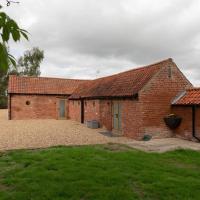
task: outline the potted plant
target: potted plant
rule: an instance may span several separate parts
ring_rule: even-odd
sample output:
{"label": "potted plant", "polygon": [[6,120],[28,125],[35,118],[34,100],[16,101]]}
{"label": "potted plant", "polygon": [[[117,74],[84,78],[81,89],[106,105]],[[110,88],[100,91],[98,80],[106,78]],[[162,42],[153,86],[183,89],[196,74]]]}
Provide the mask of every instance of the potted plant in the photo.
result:
{"label": "potted plant", "polygon": [[168,116],[164,117],[165,124],[170,128],[172,129],[176,129],[180,124],[182,120],[182,118],[174,114],[169,114]]}

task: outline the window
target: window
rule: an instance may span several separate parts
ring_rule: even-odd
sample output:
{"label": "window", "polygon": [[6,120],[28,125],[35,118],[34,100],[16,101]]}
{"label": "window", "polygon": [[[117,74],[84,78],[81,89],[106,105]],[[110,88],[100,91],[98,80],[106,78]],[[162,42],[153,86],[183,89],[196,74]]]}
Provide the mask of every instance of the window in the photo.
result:
{"label": "window", "polygon": [[30,101],[27,100],[26,103],[26,105],[30,105]]}
{"label": "window", "polygon": [[85,106],[87,106],[87,102],[85,100]]}
{"label": "window", "polygon": [[95,101],[93,101],[93,107],[95,107]]}

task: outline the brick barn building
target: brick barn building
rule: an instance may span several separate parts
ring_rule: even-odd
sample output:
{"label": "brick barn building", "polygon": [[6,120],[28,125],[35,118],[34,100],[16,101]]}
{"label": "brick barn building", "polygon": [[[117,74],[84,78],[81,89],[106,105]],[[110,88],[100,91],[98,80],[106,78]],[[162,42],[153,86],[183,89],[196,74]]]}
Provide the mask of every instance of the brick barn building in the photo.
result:
{"label": "brick barn building", "polygon": [[[11,76],[9,82],[9,113],[10,119],[50,118],[54,118],[58,119],[62,112],[65,113],[63,117],[83,123],[93,120],[97,120],[102,127],[118,135],[122,135],[137,139],[141,139],[146,135],[150,135],[154,137],[163,137],[178,136],[190,139],[197,137],[200,130],[200,124],[194,122],[194,116],[200,116],[198,105],[190,101],[197,92],[200,100],[200,90],[194,89],[192,85],[175,64],[171,58],[163,61],[149,65],[110,76],[88,81],[79,80],[42,78],[35,78]],[[163,118],[173,112],[183,118],[179,127],[175,129],[170,129],[165,123]],[[62,104],[64,104],[64,112]]]}
{"label": "brick barn building", "polygon": [[68,108],[67,99],[78,86],[81,83],[85,82],[84,80],[62,79],[55,78],[37,77],[21,77],[13,75],[9,76],[8,97],[8,114],[9,119],[58,119],[67,118]]}

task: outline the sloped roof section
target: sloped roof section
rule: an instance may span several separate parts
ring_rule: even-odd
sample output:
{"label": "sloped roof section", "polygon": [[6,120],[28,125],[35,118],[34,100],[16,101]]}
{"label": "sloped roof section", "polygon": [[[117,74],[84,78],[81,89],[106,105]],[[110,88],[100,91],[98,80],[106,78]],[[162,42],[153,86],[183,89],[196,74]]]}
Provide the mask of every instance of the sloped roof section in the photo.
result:
{"label": "sloped roof section", "polygon": [[190,88],[192,89],[188,89],[183,93],[181,94],[179,98],[176,98],[176,100],[172,102],[172,105],[200,105],[200,88]]}
{"label": "sloped roof section", "polygon": [[171,58],[155,63],[147,66],[138,68],[124,72],[114,75],[93,80],[80,85],[74,92],[70,97],[70,99],[89,98],[111,97],[129,97],[133,96],[139,92],[148,82],[161,68],[163,66],[167,64],[167,63],[171,63],[173,62]]}
{"label": "sloped roof section", "polygon": [[71,95],[76,88],[82,83],[87,82],[87,80],[66,79],[55,78],[39,77],[23,77],[12,75],[9,78],[8,93],[23,94],[54,94]]}

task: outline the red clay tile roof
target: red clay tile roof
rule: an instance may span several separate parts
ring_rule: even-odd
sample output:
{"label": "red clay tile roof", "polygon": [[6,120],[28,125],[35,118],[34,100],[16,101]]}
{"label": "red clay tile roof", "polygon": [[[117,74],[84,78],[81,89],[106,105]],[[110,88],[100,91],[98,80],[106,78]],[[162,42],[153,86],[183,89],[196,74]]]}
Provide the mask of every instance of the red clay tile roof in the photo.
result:
{"label": "red clay tile roof", "polygon": [[9,80],[8,93],[27,94],[60,94],[71,95],[76,88],[82,83],[87,82],[86,80],[65,79],[56,78],[38,77],[18,77],[20,76],[10,75]]}
{"label": "red clay tile roof", "polygon": [[87,98],[111,97],[129,97],[134,95],[138,93],[149,80],[160,70],[163,65],[169,64],[173,62],[172,59],[168,59],[163,61],[146,66],[124,72],[114,75],[93,80],[80,85],[74,92],[70,97],[70,99]]}
{"label": "red clay tile roof", "polygon": [[192,89],[188,89],[180,95],[175,100],[172,104],[173,105],[200,105],[200,88],[190,88]]}

